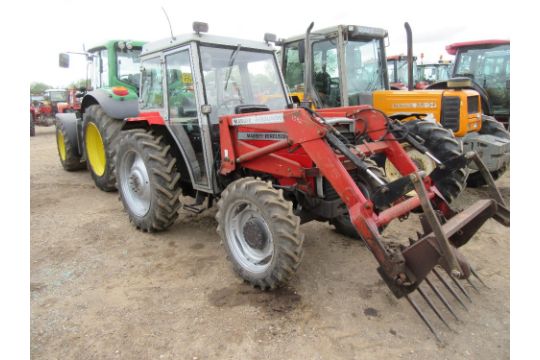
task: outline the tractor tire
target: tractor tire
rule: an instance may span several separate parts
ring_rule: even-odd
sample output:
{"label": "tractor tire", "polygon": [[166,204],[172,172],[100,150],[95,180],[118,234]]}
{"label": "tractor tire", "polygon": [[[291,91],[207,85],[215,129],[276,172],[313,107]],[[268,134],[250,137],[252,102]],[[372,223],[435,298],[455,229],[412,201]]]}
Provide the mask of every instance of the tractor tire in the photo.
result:
{"label": "tractor tire", "polygon": [[[479,132],[481,134],[493,135],[493,136],[505,139],[510,139],[510,133],[505,129],[504,125],[499,122],[491,116],[486,115],[482,115],[482,126]],[[485,180],[479,171],[470,174],[467,180],[467,185],[472,188],[476,188],[481,187],[487,185]],[[490,173],[495,181],[502,176],[508,168],[504,167]]]}
{"label": "tractor tire", "polygon": [[118,119],[114,119],[108,116],[103,110],[100,105],[96,104],[88,107],[85,112],[83,118],[83,133],[84,147],[89,170],[97,187],[103,191],[107,192],[116,191],[115,164],[115,156],[123,122]]}
{"label": "tractor tire", "polygon": [[510,139],[510,133],[505,129],[504,125],[491,116],[486,115],[482,115],[482,126],[479,132],[481,134],[486,134],[491,135],[505,139]]}
{"label": "tractor tire", "polygon": [[[354,239],[362,240],[362,238],[352,223],[348,212],[347,212],[339,216],[330,220],[330,224],[334,226],[337,233],[341,234]],[[376,189],[377,185],[374,180],[367,176],[357,182],[357,183],[361,191],[366,198],[370,200],[372,192]],[[384,173],[373,160],[367,159],[363,160],[369,164],[369,169],[381,179],[386,180]],[[376,212],[380,211],[385,209],[375,209]],[[385,228],[379,228],[381,232]]]}
{"label": "tractor tire", "polygon": [[30,135],[31,137],[35,136],[35,127],[34,116],[30,111]]}
{"label": "tractor tire", "polygon": [[132,224],[138,229],[147,232],[156,232],[165,230],[173,224],[178,216],[178,211],[181,205],[180,200],[181,191],[180,182],[180,173],[176,167],[176,158],[171,155],[171,146],[164,141],[163,136],[156,136],[151,130],[139,129],[134,129],[125,132],[118,146],[116,159],[117,179],[120,198]]}
{"label": "tractor tire", "polygon": [[56,135],[57,147],[60,161],[63,167],[67,171],[74,171],[81,170],[86,168],[86,162],[80,158],[82,157],[78,153],[77,148],[77,144],[72,144],[69,139],[69,137],[61,121],[57,121],[56,124]]}
{"label": "tractor tire", "polygon": [[[404,123],[411,133],[419,136],[425,141],[423,145],[437,158],[443,163],[451,158],[462,154],[463,150],[453,134],[450,130],[444,128],[439,124],[424,120],[415,120]],[[434,184],[446,200],[451,202],[464,190],[468,175],[468,169],[465,167],[455,170],[444,170],[446,175],[434,183]]]}
{"label": "tractor tire", "polygon": [[242,278],[253,286],[263,290],[274,289],[287,283],[300,264],[303,257],[303,247],[304,235],[300,231],[300,219],[293,212],[292,203],[284,199],[282,190],[277,190],[273,188],[271,183],[250,177],[245,177],[230,183],[223,192],[219,201],[216,217],[218,224],[217,231],[220,237],[235,271]]}

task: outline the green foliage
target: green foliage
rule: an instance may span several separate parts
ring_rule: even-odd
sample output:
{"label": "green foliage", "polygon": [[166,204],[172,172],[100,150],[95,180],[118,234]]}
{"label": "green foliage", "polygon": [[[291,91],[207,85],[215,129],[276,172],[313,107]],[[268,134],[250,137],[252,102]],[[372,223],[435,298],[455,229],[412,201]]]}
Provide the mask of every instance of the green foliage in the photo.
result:
{"label": "green foliage", "polygon": [[41,82],[32,82],[30,86],[30,90],[31,94],[39,94],[43,93],[46,89],[49,89],[53,87],[49,85]]}
{"label": "green foliage", "polygon": [[[69,84],[67,88],[70,89],[78,89],[82,87],[85,87],[86,89],[87,85],[87,80],[83,78],[75,81]],[[89,82],[88,82],[89,85],[91,83]]]}

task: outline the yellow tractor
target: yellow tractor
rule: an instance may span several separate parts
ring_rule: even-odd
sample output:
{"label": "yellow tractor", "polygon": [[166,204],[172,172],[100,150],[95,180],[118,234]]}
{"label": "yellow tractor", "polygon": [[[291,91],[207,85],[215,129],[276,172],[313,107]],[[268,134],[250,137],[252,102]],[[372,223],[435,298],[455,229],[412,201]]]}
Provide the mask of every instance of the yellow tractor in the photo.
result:
{"label": "yellow tractor", "polygon": [[[477,152],[495,179],[508,168],[510,157],[510,146],[509,133],[498,128],[492,132],[494,119],[482,114],[481,99],[479,93],[472,89],[469,79],[459,78],[448,80],[446,89],[432,90],[412,90],[413,80],[409,79],[409,91],[390,90],[385,50],[385,40],[389,34],[384,29],[353,25],[339,25],[312,32],[313,22],[305,34],[288,38],[277,43],[281,45],[281,63],[285,81],[289,88],[291,97],[294,102],[316,108],[341,107],[360,105],[371,105],[391,117],[408,123],[409,128],[437,158],[446,159],[464,150],[473,150]],[[439,180],[447,184],[437,184],[445,197],[450,201],[459,194],[468,177],[470,185],[484,185],[480,172],[474,167],[470,169],[463,169]],[[437,164],[429,157],[411,148],[413,159],[429,173]],[[408,38],[408,57],[412,58],[412,37],[406,23]],[[449,137],[442,129],[448,129],[454,134]],[[391,176],[393,169],[387,167],[387,175]]]}

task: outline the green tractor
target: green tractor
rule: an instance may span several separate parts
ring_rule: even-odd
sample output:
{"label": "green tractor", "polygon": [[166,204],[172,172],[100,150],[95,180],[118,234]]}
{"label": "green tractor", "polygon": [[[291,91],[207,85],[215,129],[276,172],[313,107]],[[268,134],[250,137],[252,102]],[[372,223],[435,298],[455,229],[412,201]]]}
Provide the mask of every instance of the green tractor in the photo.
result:
{"label": "green tractor", "polygon": [[81,53],[63,53],[59,55],[59,66],[65,68],[69,67],[70,54],[84,55],[87,59],[87,79],[89,73],[91,85],[87,88],[81,88],[77,96],[81,98],[81,109],[75,113],[63,114],[56,114],[56,136],[60,161],[65,170],[72,171],[88,167],[97,187],[104,191],[116,191],[115,162],[116,147],[124,118],[136,116],[139,112],[138,105],[138,96],[140,77],[140,62],[139,58],[144,42],[136,41],[112,40]]}

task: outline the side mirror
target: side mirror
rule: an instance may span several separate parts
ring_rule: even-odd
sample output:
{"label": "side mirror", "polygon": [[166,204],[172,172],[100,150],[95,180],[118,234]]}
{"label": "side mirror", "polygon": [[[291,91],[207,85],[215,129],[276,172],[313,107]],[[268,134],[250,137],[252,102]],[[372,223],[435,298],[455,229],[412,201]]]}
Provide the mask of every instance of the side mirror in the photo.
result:
{"label": "side mirror", "polygon": [[298,44],[298,54],[300,64],[305,62],[305,41],[300,41]]}
{"label": "side mirror", "polygon": [[69,68],[70,65],[69,64],[70,61],[69,54],[64,53],[60,53],[59,56],[59,66],[63,68]]}

